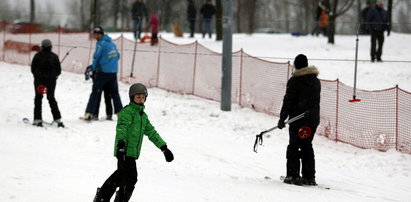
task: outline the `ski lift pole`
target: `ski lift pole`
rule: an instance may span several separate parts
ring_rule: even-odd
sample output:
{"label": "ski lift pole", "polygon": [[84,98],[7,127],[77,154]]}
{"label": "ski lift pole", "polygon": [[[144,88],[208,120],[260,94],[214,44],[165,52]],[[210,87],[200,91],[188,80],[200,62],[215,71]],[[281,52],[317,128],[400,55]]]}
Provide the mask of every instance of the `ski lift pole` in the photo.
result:
{"label": "ski lift pole", "polygon": [[[263,143],[263,136],[264,134],[272,131],[278,128],[278,126],[276,126],[261,132],[260,134],[256,135],[256,139],[254,145],[254,152],[258,153],[257,152],[257,149],[258,145],[262,145]],[[305,111],[305,112],[294,117],[285,122],[285,124],[289,124],[302,118],[308,115],[309,113],[309,111]]]}
{"label": "ski lift pole", "polygon": [[356,98],[356,90],[357,74],[357,70],[358,54],[358,49],[359,39],[359,35],[360,23],[358,23],[357,30],[356,39],[356,43],[355,58],[355,62],[354,77],[353,94],[353,99],[349,100],[349,102],[358,102],[361,100]]}
{"label": "ski lift pole", "polygon": [[[132,61],[132,65],[130,75],[131,79],[133,77],[134,65],[135,60],[135,56],[137,49],[138,34],[136,33],[135,41],[133,55]],[[143,18],[138,17],[139,21],[136,27],[136,30],[133,30],[136,32],[138,30],[140,33],[140,27],[142,19]]]}
{"label": "ski lift pole", "polygon": [[63,62],[69,54],[73,49],[78,48],[75,46],[73,47],[70,49],[69,48],[69,52],[68,50],[65,55],[61,61],[60,64],[64,63]]}

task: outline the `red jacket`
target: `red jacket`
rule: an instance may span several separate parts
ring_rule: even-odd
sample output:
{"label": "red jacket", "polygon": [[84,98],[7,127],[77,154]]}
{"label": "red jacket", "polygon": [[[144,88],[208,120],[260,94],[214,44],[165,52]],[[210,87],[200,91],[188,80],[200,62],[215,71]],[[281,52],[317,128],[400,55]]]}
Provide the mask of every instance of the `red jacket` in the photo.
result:
{"label": "red jacket", "polygon": [[151,33],[156,34],[158,33],[158,28],[160,23],[158,18],[157,14],[151,14],[151,16],[150,21],[146,27],[146,31],[147,33],[150,28],[151,28]]}

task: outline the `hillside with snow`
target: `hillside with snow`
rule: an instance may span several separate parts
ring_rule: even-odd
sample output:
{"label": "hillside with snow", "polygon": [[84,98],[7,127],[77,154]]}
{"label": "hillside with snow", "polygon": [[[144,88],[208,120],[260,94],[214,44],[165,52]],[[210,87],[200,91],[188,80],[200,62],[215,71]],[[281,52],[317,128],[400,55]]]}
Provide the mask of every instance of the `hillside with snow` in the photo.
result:
{"label": "hillside with snow", "polygon": [[[278,178],[285,174],[285,155],[288,142],[288,130],[274,130],[264,140],[264,146],[255,154],[252,148],[256,134],[277,124],[278,118],[233,105],[231,112],[221,112],[219,103],[188,95],[175,94],[151,87],[146,105],[146,111],[152,123],[168,145],[176,159],[167,164],[162,153],[146,137],[141,156],[137,161],[138,179],[131,201],[168,202],[224,202],[321,201],[390,201],[407,202],[411,197],[411,155],[391,150],[387,152],[360,149],[346,144],[334,142],[317,135],[313,142],[316,158],[317,182],[330,190],[319,187],[299,187],[282,183]],[[84,81],[84,75],[63,72],[57,81],[56,96],[66,128],[45,127],[41,128],[22,123],[23,116],[32,119],[34,104],[33,78],[29,66],[15,65],[0,62],[0,93],[3,101],[0,110],[0,201],[24,202],[41,201],[92,201],[96,190],[116,168],[116,160],[113,156],[113,151],[116,121],[99,121],[88,123],[78,119],[84,112],[91,90],[91,81]],[[234,50],[240,47],[251,54],[258,56],[291,58],[300,53],[305,53],[309,58],[341,58],[352,59],[354,55],[355,36],[338,36],[336,45],[327,45],[325,37],[294,37],[287,35],[236,35],[234,39]],[[362,61],[359,65],[359,87],[370,90],[393,87],[396,83],[406,90],[411,91],[411,72],[409,63],[373,63]],[[350,86],[353,75],[353,62],[308,61],[319,68],[323,79],[340,79]],[[383,60],[409,60],[407,43],[411,42],[411,36],[393,33],[386,41]],[[361,36],[360,59],[368,60],[369,37]],[[129,84],[119,83],[120,94],[124,106],[129,102],[127,96]],[[43,101],[43,119],[51,122],[51,114],[46,97]],[[222,43],[205,39],[200,42],[217,51]],[[193,39],[179,39],[164,34],[173,42],[185,43]],[[100,111],[104,112],[103,102]]]}

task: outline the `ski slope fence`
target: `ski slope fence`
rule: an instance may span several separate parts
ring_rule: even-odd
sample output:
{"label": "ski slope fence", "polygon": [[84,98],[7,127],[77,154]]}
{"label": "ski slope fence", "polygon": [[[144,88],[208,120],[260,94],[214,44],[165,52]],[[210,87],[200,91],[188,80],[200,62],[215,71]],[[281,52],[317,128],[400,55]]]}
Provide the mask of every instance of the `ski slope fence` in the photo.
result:
{"label": "ski slope fence", "polygon": [[[337,80],[321,80],[322,87],[321,98],[321,123],[317,130],[318,134],[326,137],[331,140],[350,144],[360,148],[384,151],[392,149],[411,155],[411,93],[401,89],[397,86],[389,89],[375,91],[357,90],[357,98],[361,98],[360,102],[348,102],[352,97],[353,88],[342,83]],[[121,55],[119,63],[119,77],[121,81],[128,83],[140,82],[150,87],[155,87],[178,93],[189,94],[215,101],[220,101],[222,70],[222,54],[211,51],[197,42],[183,45],[173,44],[160,37],[158,45],[152,46],[148,43],[137,43],[133,77],[130,76],[135,43],[119,34],[114,40]],[[278,116],[281,108],[287,81],[292,73],[292,68],[288,61],[278,63],[264,60],[254,57],[241,50],[233,53],[232,62],[232,102],[244,107],[252,108],[257,111]],[[88,33],[50,33],[28,34],[12,34],[2,31],[0,38],[0,60],[9,63],[29,65],[35,53],[32,49],[33,45],[39,45],[43,39],[48,38],[53,42],[53,50],[61,59],[66,57],[62,65],[63,70],[83,74],[86,68],[91,62],[95,44]]]}

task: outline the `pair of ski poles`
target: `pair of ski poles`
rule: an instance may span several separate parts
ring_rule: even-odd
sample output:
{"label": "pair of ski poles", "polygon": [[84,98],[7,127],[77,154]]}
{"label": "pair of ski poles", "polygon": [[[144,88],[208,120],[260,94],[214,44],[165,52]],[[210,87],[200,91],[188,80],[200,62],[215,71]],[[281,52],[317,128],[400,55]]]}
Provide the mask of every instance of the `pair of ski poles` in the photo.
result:
{"label": "pair of ski poles", "polygon": [[[276,126],[269,129],[262,131],[260,134],[256,135],[256,139],[254,145],[254,152],[258,153],[257,152],[257,149],[258,145],[262,145],[263,143],[263,136],[264,134],[272,131],[278,128],[278,126]],[[302,118],[308,115],[309,113],[309,111],[305,111],[305,112],[299,115],[292,118],[285,122],[285,124],[289,124]]]}

